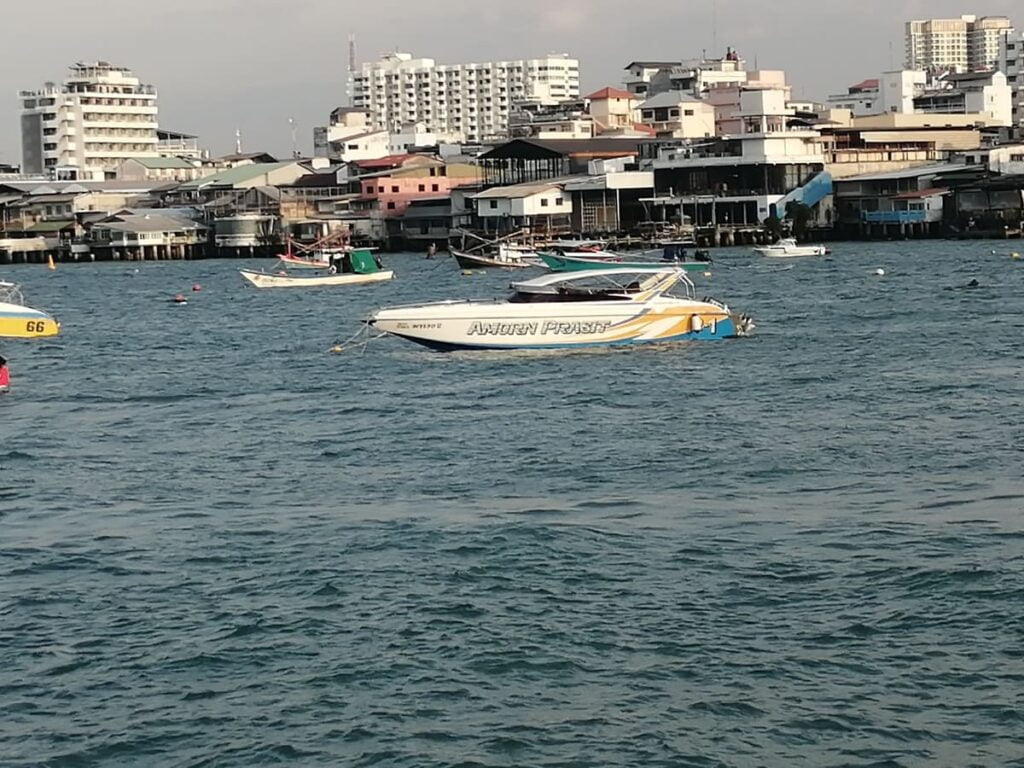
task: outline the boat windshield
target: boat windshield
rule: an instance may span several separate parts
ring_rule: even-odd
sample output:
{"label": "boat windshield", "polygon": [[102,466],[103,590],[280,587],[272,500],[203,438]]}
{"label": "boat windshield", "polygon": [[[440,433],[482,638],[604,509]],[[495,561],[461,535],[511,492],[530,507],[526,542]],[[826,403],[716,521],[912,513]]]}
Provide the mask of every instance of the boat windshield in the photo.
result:
{"label": "boat windshield", "polygon": [[660,294],[678,285],[683,285],[688,295],[692,290],[692,285],[681,273],[669,272],[625,273],[596,272],[592,274],[563,277],[552,275],[539,279],[512,284],[513,293],[508,300],[514,303],[599,301],[632,301],[652,290]]}
{"label": "boat windshield", "polygon": [[24,298],[18,286],[14,283],[4,281],[0,281],[0,303],[4,303],[22,306],[24,306]]}

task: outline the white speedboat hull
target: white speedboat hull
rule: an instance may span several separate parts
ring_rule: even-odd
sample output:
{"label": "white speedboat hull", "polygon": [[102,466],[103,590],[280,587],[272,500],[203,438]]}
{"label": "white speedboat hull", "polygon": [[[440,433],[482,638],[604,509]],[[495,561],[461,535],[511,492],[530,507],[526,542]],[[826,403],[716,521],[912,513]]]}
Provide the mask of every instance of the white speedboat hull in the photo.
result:
{"label": "white speedboat hull", "polygon": [[250,270],[240,270],[240,274],[253,285],[259,288],[300,288],[366,284],[391,280],[394,276],[393,270],[385,270],[368,274],[349,273],[329,275],[297,276],[293,275],[280,275]]}
{"label": "white speedboat hull", "polygon": [[828,255],[829,251],[824,245],[798,245],[788,244],[784,245],[761,246],[753,248],[753,251],[759,255],[766,257],[779,258],[785,258]]}
{"label": "white speedboat hull", "polygon": [[435,349],[543,349],[577,347],[630,345],[688,340],[708,340],[738,336],[737,324],[728,309],[712,303],[663,298],[643,303],[609,301],[549,304],[494,302],[451,302],[377,311],[367,322],[377,329]]}

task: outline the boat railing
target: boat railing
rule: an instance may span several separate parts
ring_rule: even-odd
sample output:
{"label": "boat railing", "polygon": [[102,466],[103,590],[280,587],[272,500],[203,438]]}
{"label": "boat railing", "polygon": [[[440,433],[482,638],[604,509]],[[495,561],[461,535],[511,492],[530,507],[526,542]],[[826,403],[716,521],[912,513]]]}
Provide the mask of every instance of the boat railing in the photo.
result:
{"label": "boat railing", "polygon": [[0,281],[0,302],[21,306],[25,306],[24,298],[18,285],[12,282]]}

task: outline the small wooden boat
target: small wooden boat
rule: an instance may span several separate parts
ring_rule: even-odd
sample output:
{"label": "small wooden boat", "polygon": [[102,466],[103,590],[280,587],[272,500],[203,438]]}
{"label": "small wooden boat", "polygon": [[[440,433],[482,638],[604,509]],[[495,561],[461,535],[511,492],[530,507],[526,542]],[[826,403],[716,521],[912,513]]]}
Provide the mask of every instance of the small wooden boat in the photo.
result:
{"label": "small wooden boat", "polygon": [[357,249],[343,254],[335,260],[332,270],[324,274],[306,275],[293,275],[283,271],[275,274],[252,270],[240,270],[240,274],[253,285],[259,288],[316,287],[362,284],[386,281],[394,278],[393,270],[385,270],[376,257],[367,249]]}
{"label": "small wooden boat", "polygon": [[383,270],[367,274],[353,273],[310,275],[305,276],[284,274],[276,274],[250,270],[240,270],[240,274],[248,281],[258,288],[315,287],[364,284],[391,280],[394,276],[393,270]]}
{"label": "small wooden boat", "polygon": [[461,268],[465,269],[488,268],[502,268],[511,269],[535,267],[537,263],[513,250],[500,250],[497,254],[473,253],[451,250],[452,254]]}

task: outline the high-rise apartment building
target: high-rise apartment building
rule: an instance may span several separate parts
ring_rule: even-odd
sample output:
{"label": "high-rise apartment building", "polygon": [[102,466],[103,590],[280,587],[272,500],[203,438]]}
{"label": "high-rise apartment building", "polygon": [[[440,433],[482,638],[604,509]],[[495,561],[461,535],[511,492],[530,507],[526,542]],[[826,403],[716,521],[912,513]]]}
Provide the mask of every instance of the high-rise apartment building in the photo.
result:
{"label": "high-rise apartment building", "polygon": [[451,134],[460,133],[472,141],[507,136],[512,105],[524,102],[551,104],[579,97],[579,62],[565,54],[538,59],[450,65],[440,65],[427,58],[415,59],[408,53],[392,53],[373,63],[364,63],[353,79],[353,107],[367,111],[373,127],[395,132],[405,125],[421,122],[432,132]]}
{"label": "high-rise apartment building", "polygon": [[1013,30],[1009,18],[996,16],[979,18],[973,15],[964,15],[957,19],[935,19],[910,21],[906,23],[906,69],[913,70],[965,72],[992,69],[997,67],[1001,38]]}
{"label": "high-rise apartment building", "polygon": [[1024,32],[1016,32],[1002,38],[1000,47],[999,68],[1005,75],[1012,92],[1012,121],[1014,125],[1024,126]]}
{"label": "high-rise apartment building", "polygon": [[26,173],[51,173],[57,177],[96,180],[112,178],[118,165],[127,159],[158,157],[158,125],[157,92],[152,86],[141,84],[129,69],[102,62],[73,64],[63,84],[46,83],[39,91],[20,91],[23,168]]}

